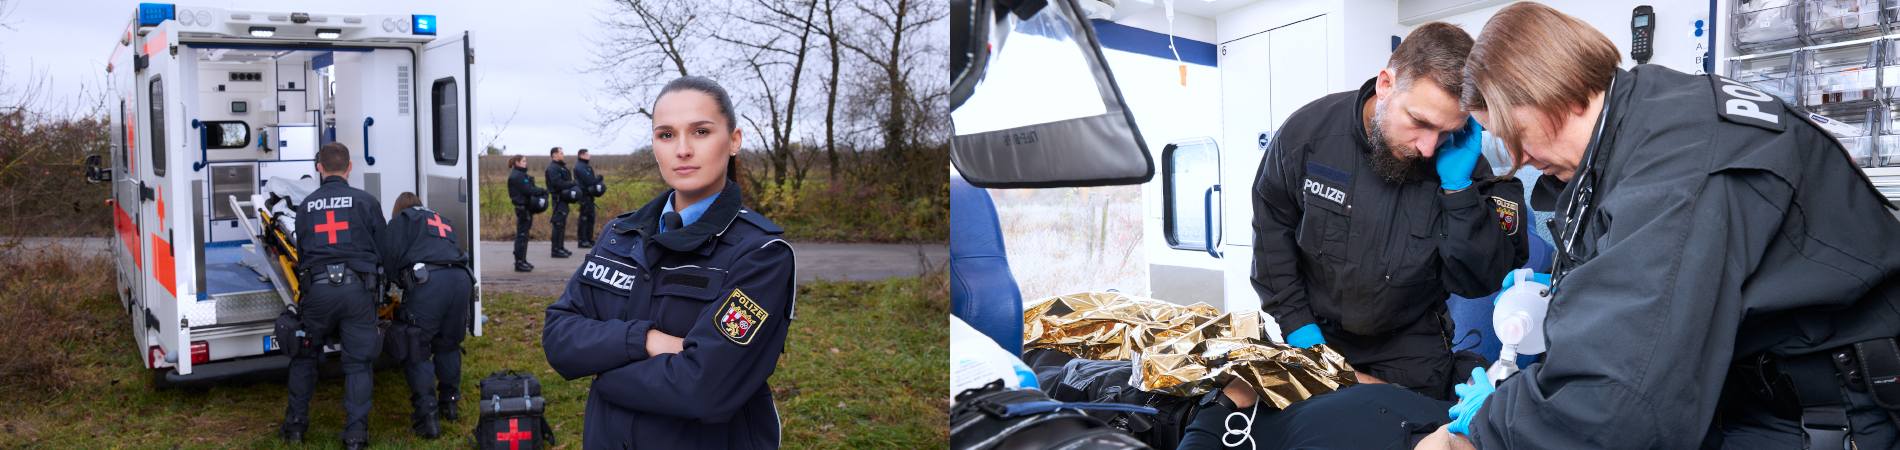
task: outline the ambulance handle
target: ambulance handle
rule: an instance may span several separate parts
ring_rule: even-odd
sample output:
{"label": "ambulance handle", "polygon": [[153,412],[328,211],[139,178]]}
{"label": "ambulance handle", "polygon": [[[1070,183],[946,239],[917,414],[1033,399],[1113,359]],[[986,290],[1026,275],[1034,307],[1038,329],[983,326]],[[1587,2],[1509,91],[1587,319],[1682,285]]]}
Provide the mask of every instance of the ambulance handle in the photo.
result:
{"label": "ambulance handle", "polygon": [[364,141],[363,148],[365,161],[370,165],[374,165],[376,162],[375,158],[371,157],[369,154],[369,128],[374,122],[373,118],[367,116],[362,126],[364,127],[363,136]]}
{"label": "ambulance handle", "polygon": [[192,128],[200,130],[201,161],[193,164],[193,168],[194,172],[199,171],[208,165],[208,149],[207,145],[208,133],[208,126],[196,119],[192,119],[191,124]]}
{"label": "ambulance handle", "polygon": [[1214,210],[1212,200],[1214,193],[1221,191],[1220,185],[1216,184],[1210,187],[1204,195],[1204,214],[1205,250],[1214,258],[1219,259],[1223,256],[1217,249],[1215,245],[1216,239],[1213,231],[1214,227],[1213,212]]}

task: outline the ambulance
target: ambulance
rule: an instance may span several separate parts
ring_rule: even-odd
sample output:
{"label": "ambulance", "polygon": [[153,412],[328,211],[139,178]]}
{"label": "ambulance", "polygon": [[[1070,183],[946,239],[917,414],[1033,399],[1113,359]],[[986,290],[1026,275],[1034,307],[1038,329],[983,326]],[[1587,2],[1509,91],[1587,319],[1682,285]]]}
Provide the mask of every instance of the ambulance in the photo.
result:
{"label": "ambulance", "polygon": [[[443,32],[435,16],[422,14],[342,14],[142,3],[117,37],[106,67],[112,143],[110,161],[88,160],[88,178],[110,186],[118,292],[136,344],[157,388],[284,370],[289,362],[272,335],[274,319],[295,302],[294,250],[294,199],[317,185],[314,157],[319,146],[335,141],[349,146],[354,167],[347,181],[389,205],[403,192],[412,192],[460,229],[462,247],[480,267],[478,161],[473,146],[475,50],[470,32]],[[465,325],[476,337],[481,335],[480,271],[475,270],[476,288]]]}

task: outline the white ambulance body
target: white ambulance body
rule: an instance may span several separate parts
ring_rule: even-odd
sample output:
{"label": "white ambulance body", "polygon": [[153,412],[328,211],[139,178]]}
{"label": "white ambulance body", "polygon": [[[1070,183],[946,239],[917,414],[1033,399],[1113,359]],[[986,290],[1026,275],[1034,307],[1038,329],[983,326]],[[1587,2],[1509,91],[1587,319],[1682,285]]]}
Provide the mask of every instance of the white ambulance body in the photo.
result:
{"label": "white ambulance body", "polygon": [[[116,44],[107,68],[113,144],[111,179],[119,292],[144,360],[158,385],[215,379],[285,368],[288,362],[272,341],[273,322],[289,300],[268,276],[251,234],[261,230],[253,195],[261,200],[271,181],[317,177],[313,160],[317,147],[334,140],[349,146],[354,166],[348,181],[390,206],[401,192],[415,192],[430,207],[459,226],[463,247],[480,267],[477,158],[473,148],[473,46],[468,32],[438,34],[434,16],[401,14],[342,14],[263,11],[142,3]],[[476,336],[482,333],[478,269],[468,328]]]}

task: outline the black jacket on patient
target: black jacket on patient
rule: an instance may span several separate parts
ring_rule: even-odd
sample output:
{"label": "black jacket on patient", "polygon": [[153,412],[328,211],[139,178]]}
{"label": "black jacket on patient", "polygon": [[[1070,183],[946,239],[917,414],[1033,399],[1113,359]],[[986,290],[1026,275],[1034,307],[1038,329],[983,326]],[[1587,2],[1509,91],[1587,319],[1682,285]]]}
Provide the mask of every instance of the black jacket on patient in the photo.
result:
{"label": "black jacket on patient", "polygon": [[[1250,410],[1236,411],[1218,403],[1211,403],[1203,407],[1188,427],[1178,450],[1222,450],[1233,448],[1256,450],[1291,449],[1411,449],[1422,439],[1450,421],[1448,411],[1451,403],[1434,400],[1406,389],[1388,384],[1359,384],[1294,403],[1284,410],[1275,409],[1271,404],[1256,404],[1250,430],[1244,417]],[[1229,430],[1245,430],[1252,442],[1248,442],[1238,434],[1228,435]],[[1238,446],[1230,447],[1223,443],[1223,439]]]}

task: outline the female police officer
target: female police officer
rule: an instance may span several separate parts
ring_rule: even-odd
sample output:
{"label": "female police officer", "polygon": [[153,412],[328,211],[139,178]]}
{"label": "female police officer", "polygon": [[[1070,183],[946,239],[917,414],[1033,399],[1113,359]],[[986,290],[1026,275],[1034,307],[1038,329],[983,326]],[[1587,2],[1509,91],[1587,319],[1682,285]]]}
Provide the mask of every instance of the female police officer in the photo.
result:
{"label": "female police officer", "polygon": [[653,148],[664,180],[672,189],[635,211],[623,214],[607,226],[558,301],[548,308],[542,343],[550,365],[568,380],[593,376],[582,438],[586,449],[659,448],[776,448],[780,424],[767,382],[784,347],[795,304],[793,253],[780,228],[743,204],[735,159],[742,140],[726,90],[707,78],[682,77],[667,84],[653,108]]}
{"label": "female police officer", "polygon": [[401,320],[421,330],[404,364],[406,377],[412,390],[412,432],[431,440],[441,434],[437,416],[450,421],[456,420],[461,372],[461,344],[465,336],[463,326],[473,289],[473,281],[468,271],[469,255],[461,250],[452,221],[424,207],[415,194],[406,191],[396,199],[380,253],[386,274],[405,290]]}

